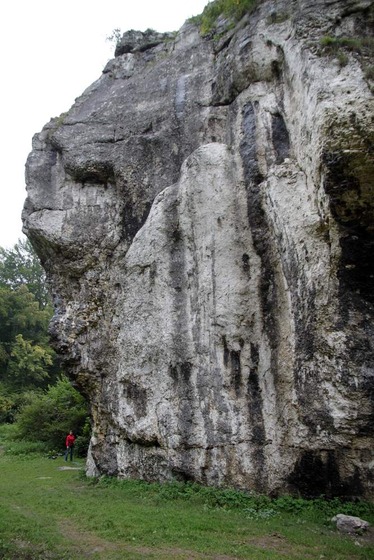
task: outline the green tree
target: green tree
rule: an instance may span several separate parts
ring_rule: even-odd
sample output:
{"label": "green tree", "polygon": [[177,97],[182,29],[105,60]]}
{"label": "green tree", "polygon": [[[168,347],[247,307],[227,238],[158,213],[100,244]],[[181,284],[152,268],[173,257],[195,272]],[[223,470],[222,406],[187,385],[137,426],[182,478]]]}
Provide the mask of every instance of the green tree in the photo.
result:
{"label": "green tree", "polygon": [[51,311],[49,307],[41,309],[33,294],[28,291],[26,284],[14,289],[0,285],[0,381],[4,382],[16,391],[24,390],[32,385],[43,387],[57,375],[58,365],[55,354],[49,345],[48,326],[51,316]]}
{"label": "green tree", "polygon": [[[7,397],[12,398],[12,393],[19,393],[32,388],[44,388],[58,376],[59,372],[58,360],[49,343],[48,327],[52,314],[52,307],[49,299],[44,272],[37,256],[28,240],[19,240],[12,250],[0,248],[0,381],[7,390]],[[17,397],[13,400],[19,406],[21,399]]]}
{"label": "green tree", "polygon": [[13,249],[5,249],[0,246],[0,286],[5,286],[14,290],[22,286],[27,286],[28,290],[33,294],[41,309],[43,309],[50,304],[50,300],[47,288],[45,274],[38,258],[29,240],[20,240],[14,245]]}
{"label": "green tree", "polygon": [[[17,425],[20,437],[24,438],[31,441],[42,441],[51,449],[62,449],[64,445],[66,435],[71,429],[77,435],[87,437],[87,429],[88,407],[84,397],[74,389],[66,377],[62,376],[55,385],[49,387],[46,393],[30,395],[29,402],[22,407],[17,418]],[[76,441],[79,442],[79,436]]]}
{"label": "green tree", "polygon": [[43,347],[24,339],[21,333],[15,336],[15,342],[12,347],[11,355],[8,367],[8,374],[12,380],[12,385],[15,387],[19,386],[23,388],[30,386],[40,385],[43,381],[49,377],[48,369],[53,363],[53,351],[49,346]]}
{"label": "green tree", "polygon": [[13,341],[17,334],[22,334],[25,338],[39,342],[46,342],[48,338],[47,328],[52,315],[50,308],[41,309],[33,294],[31,293],[26,285],[22,285],[14,290],[7,287],[0,286],[0,341]]}
{"label": "green tree", "polygon": [[14,400],[10,397],[6,395],[0,393],[0,423],[3,423],[10,422],[13,418],[12,412],[14,407]]}
{"label": "green tree", "polygon": [[62,448],[66,434],[71,428],[77,435],[77,448],[81,453],[87,450],[90,429],[86,401],[71,385],[65,376],[61,378],[56,356],[49,343],[48,325],[52,315],[52,311],[47,292],[44,273],[29,241],[19,241],[11,251],[0,248],[0,422],[12,422],[16,416],[21,436],[28,439],[42,441],[51,448]]}

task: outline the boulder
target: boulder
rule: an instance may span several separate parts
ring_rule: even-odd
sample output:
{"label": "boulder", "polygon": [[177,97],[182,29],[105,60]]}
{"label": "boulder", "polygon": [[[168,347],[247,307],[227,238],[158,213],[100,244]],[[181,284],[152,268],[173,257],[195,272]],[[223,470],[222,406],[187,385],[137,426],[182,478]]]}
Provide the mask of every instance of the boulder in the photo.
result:
{"label": "boulder", "polygon": [[368,522],[363,520],[358,517],[341,514],[337,514],[332,520],[332,522],[335,522],[338,530],[343,533],[360,534],[368,529],[370,525]]}

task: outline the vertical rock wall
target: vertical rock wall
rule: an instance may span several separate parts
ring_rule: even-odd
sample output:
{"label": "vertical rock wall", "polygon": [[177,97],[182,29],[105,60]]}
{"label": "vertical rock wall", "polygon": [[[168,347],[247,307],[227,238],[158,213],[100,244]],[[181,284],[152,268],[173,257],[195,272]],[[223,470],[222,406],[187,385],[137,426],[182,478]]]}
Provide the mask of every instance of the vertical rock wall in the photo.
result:
{"label": "vertical rock wall", "polygon": [[306,495],[372,496],[373,492],[373,295],[373,97],[364,70],[364,55],[348,52],[346,65],[340,65],[335,55],[320,50],[322,35],[368,37],[373,17],[371,2],[365,0],[264,2],[234,28],[203,39],[194,25],[186,24],[177,35],[127,32],[100,79],[87,89],[67,114],[53,120],[36,136],[27,165],[28,196],[24,211],[24,226],[48,273],[56,307],[51,332],[71,376],[89,399],[94,423],[87,469],[90,475],[107,474],[151,480],[192,479],[208,484],[228,485],[270,493],[294,491]]}

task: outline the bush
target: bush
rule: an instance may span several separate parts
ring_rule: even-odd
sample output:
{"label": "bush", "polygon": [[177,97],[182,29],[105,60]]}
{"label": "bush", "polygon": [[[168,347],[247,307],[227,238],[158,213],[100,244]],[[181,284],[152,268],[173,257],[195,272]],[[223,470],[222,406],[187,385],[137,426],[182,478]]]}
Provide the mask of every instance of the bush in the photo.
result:
{"label": "bush", "polygon": [[88,417],[86,417],[85,423],[82,430],[80,435],[77,436],[75,443],[75,454],[79,457],[84,457],[87,455],[91,434],[91,425],[90,421]]}
{"label": "bush", "polygon": [[80,446],[81,452],[85,447],[84,440],[87,436],[87,429],[86,425],[88,413],[86,400],[72,386],[66,377],[62,377],[54,386],[50,386],[46,392],[41,394],[30,394],[29,400],[21,409],[17,417],[16,424],[20,438],[35,442],[37,441],[44,442],[50,449],[63,449],[66,435],[72,429],[74,434],[82,438],[82,442]]}
{"label": "bush", "polygon": [[0,382],[0,424],[9,424],[14,422],[20,409],[27,403],[31,402],[31,400],[41,396],[43,390],[35,388],[16,392],[5,384]]}
{"label": "bush", "polygon": [[0,394],[0,423],[4,423],[12,421],[13,415],[14,405],[14,401],[11,397],[4,395]]}
{"label": "bush", "polygon": [[245,14],[250,12],[255,8],[259,1],[260,0],[214,0],[209,2],[201,14],[188,20],[199,25],[201,34],[204,35],[208,35],[214,28],[216,22],[220,15],[234,21],[239,21]]}

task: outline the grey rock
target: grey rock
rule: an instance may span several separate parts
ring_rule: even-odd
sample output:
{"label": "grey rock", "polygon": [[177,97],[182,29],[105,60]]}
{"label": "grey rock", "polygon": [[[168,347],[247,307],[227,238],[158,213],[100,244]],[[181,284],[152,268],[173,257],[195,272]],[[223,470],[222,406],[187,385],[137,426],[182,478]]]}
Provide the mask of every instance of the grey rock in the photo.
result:
{"label": "grey rock", "polygon": [[164,42],[174,39],[174,33],[159,33],[153,29],[149,29],[144,32],[132,30],[125,32],[115,50],[115,56],[117,57],[127,53],[142,52],[151,49]]}
{"label": "grey rock", "polygon": [[351,0],[274,2],[266,0],[249,16],[218,37],[202,38],[194,24],[185,24],[173,40],[146,39],[141,32],[129,32],[123,42],[126,47],[65,114],[49,123],[34,138],[26,172],[28,194],[23,213],[24,227],[47,271],[56,309],[50,332],[71,378],[89,398],[93,427],[87,470],[92,477],[107,474],[151,480],[194,480],[211,485],[227,485],[269,493],[292,492],[306,496],[373,496],[373,431],[373,227],[373,97],[360,53],[347,52],[348,63],[341,68],[333,54],[321,51],[320,40],[324,34],[368,34],[373,11],[368,2]]}
{"label": "grey rock", "polygon": [[337,514],[332,520],[332,522],[336,523],[337,529],[341,532],[353,534],[360,534],[364,532],[368,529],[370,525],[367,521],[363,520],[358,517],[341,514]]}

